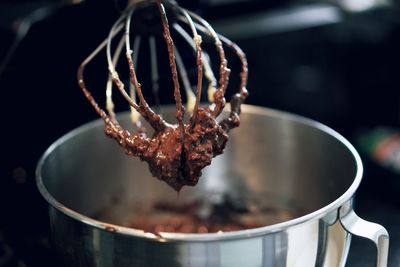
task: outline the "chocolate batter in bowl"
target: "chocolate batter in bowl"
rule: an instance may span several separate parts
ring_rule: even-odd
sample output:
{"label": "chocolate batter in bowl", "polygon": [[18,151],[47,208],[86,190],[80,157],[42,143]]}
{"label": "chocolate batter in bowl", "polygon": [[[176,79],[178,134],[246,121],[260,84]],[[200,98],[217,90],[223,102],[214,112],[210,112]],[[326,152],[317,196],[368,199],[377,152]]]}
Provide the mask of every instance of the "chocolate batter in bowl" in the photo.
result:
{"label": "chocolate batter in bowl", "polygon": [[262,195],[236,196],[228,193],[216,192],[211,191],[192,199],[182,195],[183,201],[178,197],[175,199],[161,200],[152,204],[138,203],[119,203],[118,199],[93,217],[99,220],[140,230],[157,235],[162,235],[163,232],[186,233],[220,233],[261,227],[289,220],[302,215],[299,209],[290,208],[288,203],[285,207],[282,203],[274,203],[272,196]]}
{"label": "chocolate batter in bowl", "polygon": [[[325,126],[304,118],[268,109],[243,105],[241,127],[233,131],[224,153],[214,159],[210,166],[206,167],[196,187],[185,187],[178,193],[162,182],[152,177],[146,164],[137,159],[125,155],[112,140],[105,139],[102,131],[103,123],[99,120],[85,125],[71,132],[52,145],[39,162],[37,176],[39,190],[50,205],[50,216],[54,243],[65,266],[216,266],[268,266],[316,266],[331,267],[344,266],[349,248],[351,232],[363,236],[375,242],[378,248],[377,267],[387,266],[388,236],[384,227],[361,220],[353,211],[353,198],[361,181],[362,169],[360,158],[354,149],[342,136]],[[161,107],[167,120],[175,115],[175,107]],[[129,124],[129,114],[123,114],[117,117],[121,123]]]}

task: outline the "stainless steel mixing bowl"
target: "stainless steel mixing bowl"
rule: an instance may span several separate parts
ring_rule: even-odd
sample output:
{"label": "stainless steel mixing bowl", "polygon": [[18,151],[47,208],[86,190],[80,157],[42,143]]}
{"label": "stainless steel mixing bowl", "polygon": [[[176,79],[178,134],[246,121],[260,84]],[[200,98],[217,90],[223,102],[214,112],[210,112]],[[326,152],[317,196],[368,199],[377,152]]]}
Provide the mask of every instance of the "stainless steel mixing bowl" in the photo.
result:
{"label": "stainless steel mixing bowl", "polygon": [[[102,121],[98,120],[79,127],[58,140],[46,151],[37,167],[37,183],[41,193],[50,205],[51,226],[54,243],[65,266],[147,266],[243,267],[316,266],[331,267],[344,266],[349,248],[351,234],[364,236],[377,244],[377,266],[386,267],[389,241],[388,233],[382,226],[361,220],[353,211],[353,198],[362,178],[362,162],[352,145],[336,132],[327,127],[309,119],[269,109],[252,106],[243,106],[242,125],[233,131],[225,153],[214,159],[212,165],[206,168],[199,184],[192,188],[184,188],[179,195],[162,182],[151,176],[146,164],[134,158],[126,156],[117,144],[104,136]],[[201,234],[161,233],[157,235],[121,226],[135,213],[135,207],[146,206],[162,201],[185,203],[197,198],[212,198],[221,195],[229,195],[239,201],[260,195],[262,204],[291,211],[299,217],[263,227],[232,232]],[[112,212],[107,221],[95,219],[98,213],[107,208]],[[167,120],[173,118],[175,107],[162,107]],[[128,126],[129,116],[122,113],[121,120]]]}

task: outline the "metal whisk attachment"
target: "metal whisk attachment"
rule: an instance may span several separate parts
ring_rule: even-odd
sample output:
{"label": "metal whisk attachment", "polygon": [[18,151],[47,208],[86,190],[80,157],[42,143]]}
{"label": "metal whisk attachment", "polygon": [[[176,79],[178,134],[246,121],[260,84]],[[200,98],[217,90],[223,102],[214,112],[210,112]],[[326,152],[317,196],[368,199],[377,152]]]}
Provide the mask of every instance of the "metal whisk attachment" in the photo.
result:
{"label": "metal whisk attachment", "polygon": [[[238,46],[226,38],[216,33],[209,23],[196,14],[181,7],[173,1],[149,0],[136,0],[131,3],[112,27],[107,38],[83,61],[78,70],[78,79],[80,87],[91,104],[104,121],[106,134],[117,141],[125,150],[128,155],[137,156],[148,163],[153,175],[166,182],[176,190],[180,190],[183,185],[195,185],[201,175],[201,169],[210,164],[213,157],[222,153],[228,139],[228,132],[239,125],[240,106],[248,95],[246,88],[247,78],[247,63],[245,55]],[[158,30],[162,32],[168,51],[168,58],[173,84],[173,92],[176,105],[176,114],[177,124],[167,123],[160,115],[150,108],[144,97],[136,72],[137,56],[142,39],[148,37],[151,71],[152,89],[156,104],[160,87],[157,59],[156,39],[151,33],[158,28],[154,22],[154,13],[159,13],[157,17],[161,26]],[[106,111],[100,107],[86,87],[83,75],[85,67],[105,48],[107,58],[109,75],[106,87]],[[231,100],[231,111],[228,117],[219,122],[215,121],[225,107],[225,94],[228,84],[230,72],[225,55],[224,47],[232,49],[240,60],[242,67],[238,93],[234,94]],[[195,92],[192,91],[191,84],[181,56],[175,45],[170,33],[171,28],[185,40],[192,48],[195,55],[197,68],[197,80]],[[137,133],[133,134],[121,127],[115,114],[112,96],[114,85],[130,105],[132,123],[138,127]],[[209,58],[202,49],[202,35],[210,37],[214,40],[216,52],[219,56],[219,76],[217,82]],[[129,83],[124,84],[116,67],[124,50],[129,72]],[[208,81],[207,94],[210,103],[201,108],[200,103],[203,77]],[[149,138],[141,123],[140,116],[154,129],[154,134]],[[179,75],[183,85],[187,101],[185,109],[182,103]],[[185,110],[191,114],[188,123],[184,122]],[[117,45],[111,46],[116,38]]]}

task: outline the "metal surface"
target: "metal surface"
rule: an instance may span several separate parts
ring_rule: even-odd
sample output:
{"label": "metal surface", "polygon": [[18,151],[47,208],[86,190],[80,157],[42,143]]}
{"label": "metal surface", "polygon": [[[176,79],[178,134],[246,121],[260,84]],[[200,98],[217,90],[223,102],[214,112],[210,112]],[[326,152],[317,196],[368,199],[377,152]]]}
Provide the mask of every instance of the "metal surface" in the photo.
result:
{"label": "metal surface", "polygon": [[[224,154],[214,159],[212,165],[206,168],[199,184],[193,188],[184,188],[179,196],[163,183],[151,176],[147,166],[138,160],[125,156],[114,142],[104,137],[102,122],[98,121],[87,124],[71,132],[54,143],[40,160],[37,171],[38,188],[50,205],[50,215],[54,243],[66,266],[250,266],[344,266],[350,243],[350,234],[343,228],[339,214],[340,208],[345,206],[352,210],[352,199],[361,181],[362,167],[358,154],[346,140],[334,131],[316,122],[289,114],[252,106],[244,106],[241,127],[233,131],[227,148]],[[292,220],[254,229],[225,233],[203,234],[189,234],[161,233],[157,235],[116,225],[123,225],[132,203],[144,206],[159,201],[187,202],[196,197],[208,197],[217,194],[227,194],[245,199],[255,195],[263,195],[263,200],[296,211],[302,215]],[[92,219],[98,211],[118,202],[113,221],[102,222]],[[174,108],[164,108],[167,120],[173,120]],[[129,115],[121,115],[121,121],[129,124]]]}
{"label": "metal surface", "polygon": [[349,232],[354,235],[366,238],[370,240],[376,244],[377,252],[377,267],[383,267],[387,266],[388,258],[389,241],[389,237],[388,233],[385,228],[380,225],[366,221],[357,216],[357,214],[353,211],[351,207],[343,206],[340,211],[340,216],[343,227]]}

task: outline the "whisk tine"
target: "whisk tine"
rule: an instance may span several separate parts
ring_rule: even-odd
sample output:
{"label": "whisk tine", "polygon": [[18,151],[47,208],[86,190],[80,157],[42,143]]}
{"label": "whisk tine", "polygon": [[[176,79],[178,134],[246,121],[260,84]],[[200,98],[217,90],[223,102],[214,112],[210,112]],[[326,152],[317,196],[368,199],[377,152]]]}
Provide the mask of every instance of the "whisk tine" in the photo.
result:
{"label": "whisk tine", "polygon": [[[120,80],[116,71],[112,72],[115,81],[117,86],[120,90],[124,97],[132,107],[136,109],[146,120],[152,127],[158,130],[163,130],[166,126],[166,124],[159,114],[156,114],[149,106],[142,93],[141,85],[138,81],[136,74],[135,68],[132,57],[132,51],[130,45],[130,31],[131,17],[135,8],[132,6],[128,12],[128,16],[126,18],[125,31],[125,37],[126,57],[129,67],[130,81],[134,86],[139,98],[139,106],[133,100],[126,92],[124,88],[123,84]],[[125,17],[121,16],[124,20]]]}
{"label": "whisk tine", "polygon": [[[115,67],[112,61],[111,44],[114,37],[117,34],[124,28],[124,23],[121,22],[126,18],[127,14],[125,12],[112,26],[108,36],[106,40],[106,55],[107,59],[108,67],[110,74],[112,74],[116,72]],[[116,30],[119,29],[118,31]]]}
{"label": "whisk tine", "polygon": [[[138,59],[138,55],[141,41],[141,37],[140,36],[136,36],[134,40],[133,55],[132,54],[135,69],[137,69]],[[137,126],[137,128],[141,128],[140,114],[131,106],[130,108],[131,112],[131,120],[133,124]],[[129,84],[130,90],[130,96],[135,103],[136,101],[136,90],[134,84],[130,82]]]}
{"label": "whisk tine", "polygon": [[159,76],[158,69],[157,56],[156,41],[154,36],[150,36],[149,39],[150,60],[151,62],[151,70],[152,90],[156,108],[157,110],[160,104],[159,93]]}
{"label": "whisk tine", "polygon": [[132,57],[133,51],[131,50],[130,43],[130,33],[131,17],[134,10],[132,7],[126,19],[125,29],[126,29],[125,35],[125,39],[126,55],[129,67],[130,73],[130,82],[133,84],[138,95],[139,101],[139,105],[142,106],[142,105],[146,107],[148,106],[147,102],[144,98],[141,88],[141,84],[138,82],[136,74],[135,68]]}
{"label": "whisk tine", "polygon": [[[116,118],[114,110],[114,103],[112,99],[112,91],[113,81],[110,73],[108,76],[106,87],[106,110],[107,110],[110,117],[113,122],[116,122]],[[116,66],[120,57],[121,52],[124,45],[124,38],[122,37],[119,42],[116,49],[114,54],[112,60],[113,65]]]}
{"label": "whisk tine", "polygon": [[[215,90],[216,92],[217,81],[215,77],[214,73],[211,67],[209,59],[207,55],[203,50],[202,52],[202,59],[204,71],[203,72],[205,77],[208,81],[207,95],[208,97],[209,102],[213,102],[214,96]],[[194,50],[196,49],[193,41],[189,34],[178,24],[176,22],[173,26],[174,28],[183,38]]]}
{"label": "whisk tine", "polygon": [[[101,50],[105,48],[108,42],[108,38],[107,38],[91,53],[90,53],[88,57],[83,60],[78,69],[77,74],[78,83],[83,92],[85,96],[98,114],[102,117],[105,122],[107,123],[111,121],[110,119],[104,110],[100,107],[91,94],[87,88],[85,83],[84,80],[84,71],[86,67],[86,65],[94,59],[95,56],[99,54]],[[117,34],[123,29],[123,25],[120,25],[115,28],[113,32],[110,32],[110,35],[113,37]]]}
{"label": "whisk tine", "polygon": [[[219,37],[223,44],[234,51],[241,62],[242,67],[240,75],[241,82],[239,87],[240,93],[245,99],[248,95],[247,89],[246,89],[248,77],[248,65],[247,58],[245,54],[241,48],[235,43],[230,40],[224,36],[220,34],[218,34]],[[200,31],[204,33],[208,33],[207,29],[203,26],[197,23],[194,23],[196,28]]]}
{"label": "whisk tine", "polygon": [[240,60],[241,61],[242,69],[240,74],[241,82],[239,87],[240,89],[240,93],[244,98],[248,96],[248,93],[246,88],[247,84],[248,76],[248,64],[246,56],[242,49],[235,43],[231,41],[227,38],[221,35],[219,35],[220,38],[224,44],[232,49],[236,54]]}
{"label": "whisk tine", "polygon": [[227,61],[225,56],[225,52],[221,41],[218,35],[209,23],[202,18],[196,14],[190,11],[186,10],[190,15],[193,18],[206,28],[211,36],[212,36],[215,42],[215,46],[220,58],[219,84],[217,90],[214,94],[214,100],[215,106],[213,112],[213,116],[218,117],[223,110],[226,101],[224,97],[225,93],[229,80],[230,70],[227,66]]}
{"label": "whisk tine", "polygon": [[187,72],[182,59],[178,50],[179,49],[175,49],[176,62],[177,64],[182,83],[185,90],[187,101],[186,107],[188,112],[193,112],[196,100],[196,96],[193,92],[192,89],[188,76]]}
{"label": "whisk tine", "polygon": [[164,6],[161,2],[161,0],[157,0],[157,4],[161,15],[165,42],[166,41],[169,54],[169,60],[171,71],[174,87],[174,94],[176,105],[176,117],[177,121],[183,135],[183,128],[184,106],[183,108],[180,92],[180,87],[178,79],[177,68],[175,60],[174,43],[172,39],[170,34],[168,21]]}
{"label": "whisk tine", "polygon": [[115,34],[114,33],[117,27],[121,26],[122,27],[125,25],[121,22],[128,16],[124,13],[114,24],[112,27],[109,35],[106,42],[106,53],[108,65],[108,68],[113,81],[119,90],[120,92],[128,103],[139,112],[139,107],[129,96],[126,92],[124,83],[121,81],[114,65],[112,61],[111,50],[111,43],[113,38]]}
{"label": "whisk tine", "polygon": [[195,105],[192,113],[191,122],[191,127],[193,127],[196,120],[197,112],[198,112],[199,104],[201,98],[202,84],[203,72],[202,51],[201,47],[202,39],[200,35],[198,35],[197,31],[190,16],[189,15],[184,9],[180,9],[180,10],[186,18],[191,29],[193,35],[193,39],[196,53],[196,62],[198,70],[197,72],[198,74],[197,80],[196,97]]}
{"label": "whisk tine", "polygon": [[[240,74],[240,78],[241,80],[239,89],[239,93],[234,95],[231,100],[231,111],[229,117],[222,120],[219,124],[227,131],[238,126],[239,126],[239,116],[241,112],[240,107],[247,97],[248,93],[246,86],[247,86],[248,72],[248,64],[247,59],[245,54],[238,45],[231,41],[227,38],[223,36],[218,34],[221,41],[228,47],[234,51],[241,62],[242,68]],[[204,26],[197,23],[195,23],[196,28],[205,33],[210,32]]]}

